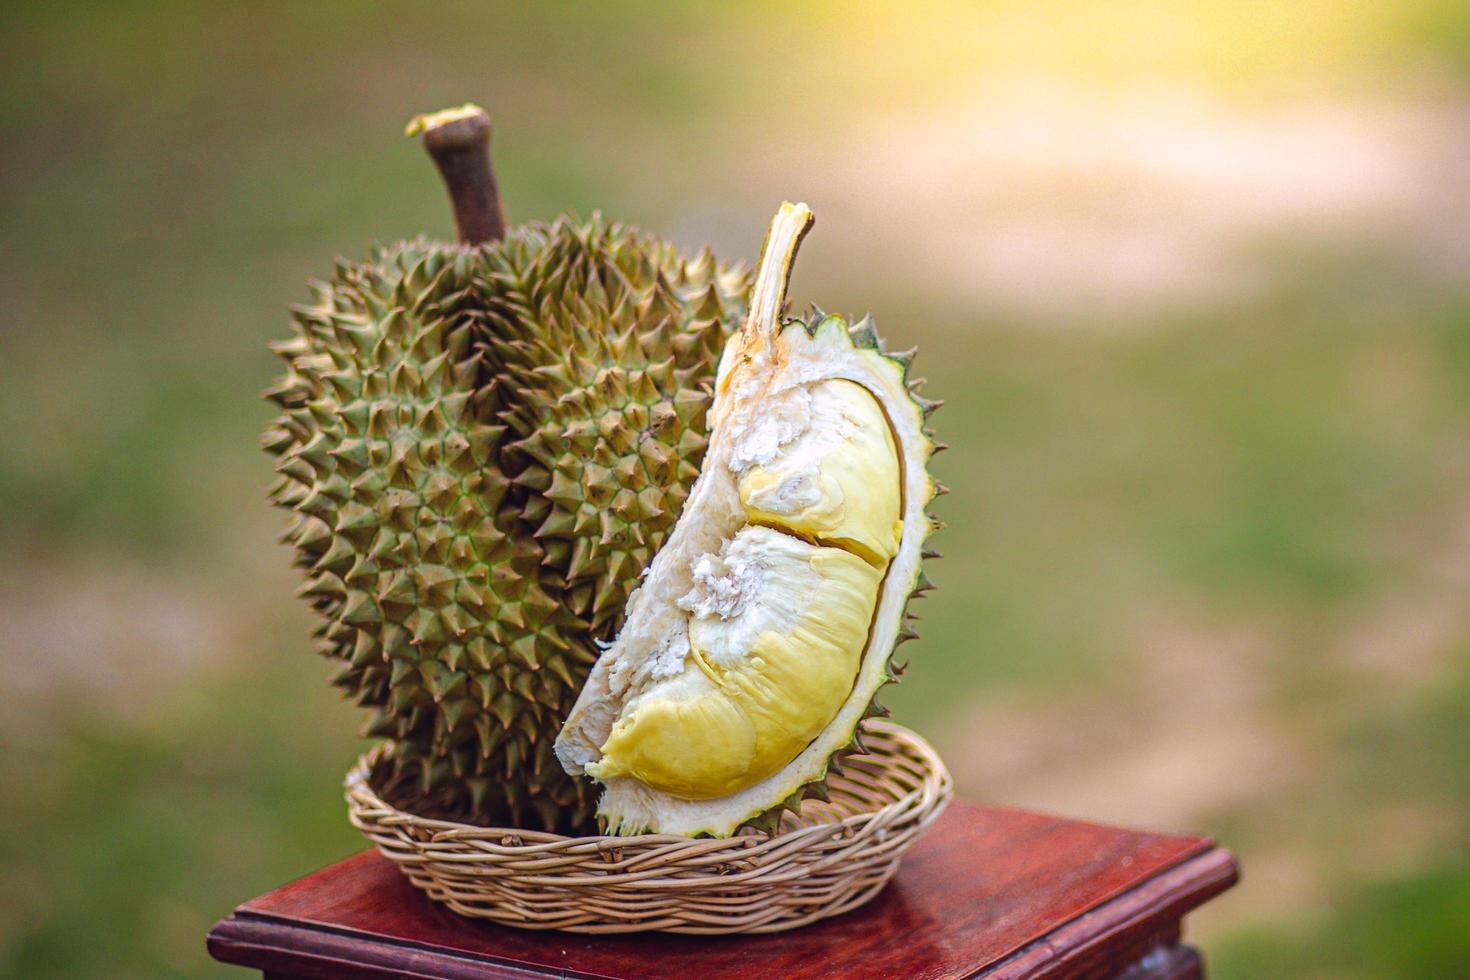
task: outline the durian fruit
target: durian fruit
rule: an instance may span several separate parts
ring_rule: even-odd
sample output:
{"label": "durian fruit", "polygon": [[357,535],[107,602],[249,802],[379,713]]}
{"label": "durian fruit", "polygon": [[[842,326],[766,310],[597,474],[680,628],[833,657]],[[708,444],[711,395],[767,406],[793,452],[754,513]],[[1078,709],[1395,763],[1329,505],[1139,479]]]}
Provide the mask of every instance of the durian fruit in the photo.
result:
{"label": "durian fruit", "polygon": [[862,719],[877,712],[877,690],[895,676],[890,660],[897,642],[912,635],[904,613],[910,595],[930,587],[921,570],[925,539],[935,524],[925,511],[937,489],[926,468],[934,447],[925,419],[936,405],[918,396],[907,376],[909,355],[887,355],[868,321],[850,327],[843,319],[818,312],[805,319],[781,319],[792,260],[813,216],[804,205],[784,204],[768,232],[747,318],[723,352],[711,415],[711,437],[699,478],[678,521],[631,601],[622,630],[595,666],[556,742],[556,753],[569,772],[594,777],[604,788],[597,812],[611,832],[727,836],[747,824],[771,828],[782,807],[795,808],[805,794],[823,795],[825,775],[836,756],[852,748]]}
{"label": "durian fruit", "polygon": [[[596,641],[612,636],[626,594],[663,538],[697,473],[719,350],[743,312],[746,276],[719,266],[707,252],[689,260],[662,242],[600,219],[527,224],[507,230],[489,160],[489,119],[481,109],[469,105],[415,120],[450,190],[460,241],[416,240],[373,251],[363,263],[340,262],[331,281],[314,284],[315,301],[294,310],[294,337],[275,348],[288,364],[285,377],[269,394],[283,410],[264,438],[281,474],[271,498],[295,514],[286,535],[308,577],[302,593],[322,616],[319,648],[344,666],[334,681],[373,712],[365,733],[391,740],[382,788],[393,801],[419,814],[546,830],[586,830],[593,814],[590,788],[565,774],[552,755],[552,740],[596,656]],[[619,494],[631,488],[640,509],[638,535],[620,525],[588,531],[585,508],[632,514]]]}

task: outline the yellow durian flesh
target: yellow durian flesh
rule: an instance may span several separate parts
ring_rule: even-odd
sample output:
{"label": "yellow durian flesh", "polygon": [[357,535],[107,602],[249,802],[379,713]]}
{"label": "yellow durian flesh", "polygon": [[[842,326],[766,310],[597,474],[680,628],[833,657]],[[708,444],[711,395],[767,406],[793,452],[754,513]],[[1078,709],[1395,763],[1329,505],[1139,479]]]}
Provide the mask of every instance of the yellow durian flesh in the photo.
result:
{"label": "yellow durian flesh", "polygon": [[880,406],[868,391],[851,381],[835,379],[810,386],[810,423],[804,432],[767,465],[754,464],[741,475],[737,487],[749,521],[779,528],[816,542],[854,552],[875,565],[884,566],[898,548],[901,532],[901,484],[893,435]]}
{"label": "yellow durian flesh", "polygon": [[840,549],[815,546],[770,528],[753,526],[741,530],[717,559],[706,559],[696,571],[696,586],[680,605],[690,610],[687,659],[682,674],[656,684],[627,705],[601,750],[601,760],[585,770],[601,780],[627,775],[670,795],[695,801],[726,796],[766,778],[783,768],[829,723],[849,693],[858,670],[883,572],[865,559]]}

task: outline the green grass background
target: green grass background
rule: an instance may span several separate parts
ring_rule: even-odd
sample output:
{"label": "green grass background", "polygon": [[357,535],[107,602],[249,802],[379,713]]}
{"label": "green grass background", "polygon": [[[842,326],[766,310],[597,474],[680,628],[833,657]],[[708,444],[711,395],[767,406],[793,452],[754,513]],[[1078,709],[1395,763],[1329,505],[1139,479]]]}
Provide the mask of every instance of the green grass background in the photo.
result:
{"label": "green grass background", "polygon": [[[946,529],[912,669],[891,698],[899,719],[928,733],[955,760],[965,795],[1218,836],[1243,857],[1245,883],[1191,921],[1219,977],[1444,977],[1470,974],[1470,442],[1470,278],[1429,270],[1414,228],[1332,237],[1282,235],[1257,243],[1274,275],[1249,294],[1100,313],[1080,302],[1053,316],[982,302],[909,240],[850,239],[862,199],[823,209],[824,170],[804,172],[802,188],[772,186],[766,162],[866,153],[863,132],[947,107],[1018,71],[1095,87],[1198,88],[1243,111],[1327,94],[1336,102],[1460,107],[1470,86],[1470,21],[1461,5],[1420,0],[1391,6],[1206,4],[1192,13],[1130,0],[1116,4],[877,4],[860,16],[839,4],[55,4],[6,9],[0,34],[0,675],[0,973],[18,976],[229,976],[204,955],[203,934],[237,902],[360,847],[339,798],[359,719],[327,686],[264,493],[271,465],[255,448],[274,366],[265,349],[309,277],[375,240],[449,229],[441,192],[417,146],[396,134],[410,114],[475,98],[496,116],[496,160],[513,220],[597,209],[749,261],[776,200],[809,191],[821,218],[795,293],[831,309],[871,310],[895,344],[917,344],[949,452],[938,459]],[[1456,206],[1468,191],[1450,181],[1417,190]],[[1188,772],[1149,760],[1177,740]]]}

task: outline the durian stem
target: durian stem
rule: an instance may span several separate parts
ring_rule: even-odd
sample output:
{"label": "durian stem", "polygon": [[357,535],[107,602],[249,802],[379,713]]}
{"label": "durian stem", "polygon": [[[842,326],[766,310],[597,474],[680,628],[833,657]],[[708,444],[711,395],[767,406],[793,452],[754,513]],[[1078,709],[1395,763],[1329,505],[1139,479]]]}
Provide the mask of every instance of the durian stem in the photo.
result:
{"label": "durian stem", "polygon": [[772,222],[762,248],[755,282],[752,288],[749,312],[742,330],[746,349],[753,351],[775,336],[783,308],[796,254],[802,240],[816,219],[806,204],[783,202]]}
{"label": "durian stem", "polygon": [[506,218],[491,160],[490,148],[491,122],[487,113],[478,106],[467,104],[462,107],[416,117],[407,128],[407,135],[422,133],[424,146],[439,170],[451,199],[459,243],[470,246],[499,241],[506,235]]}

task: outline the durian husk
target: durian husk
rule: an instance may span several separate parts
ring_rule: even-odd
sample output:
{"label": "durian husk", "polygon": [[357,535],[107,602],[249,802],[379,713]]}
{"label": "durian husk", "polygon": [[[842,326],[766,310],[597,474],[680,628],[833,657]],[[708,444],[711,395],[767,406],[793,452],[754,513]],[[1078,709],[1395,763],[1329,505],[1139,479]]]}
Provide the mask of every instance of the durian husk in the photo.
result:
{"label": "durian husk", "polygon": [[633,599],[624,631],[596,663],[557,741],[557,754],[570,773],[577,773],[597,758],[621,710],[623,699],[652,677],[661,641],[679,629],[678,601],[691,587],[690,569],[697,557],[714,552],[746,523],[728,466],[733,432],[761,410],[747,395],[758,377],[774,357],[783,363],[783,387],[842,377],[865,387],[883,408],[900,450],[903,525],[898,551],[889,563],[854,688],[828,725],[779,773],[716,800],[687,800],[668,795],[626,776],[608,780],[597,811],[609,833],[634,834],[648,831],[689,835],[729,836],[744,825],[772,831],[784,810],[796,810],[805,797],[825,798],[825,777],[847,754],[863,751],[858,727],[864,718],[887,713],[877,701],[878,690],[903,672],[891,659],[897,645],[917,636],[907,603],[933,587],[922,571],[922,559],[935,556],[925,541],[940,524],[927,512],[933,498],[944,491],[928,474],[928,461],[937,448],[927,421],[939,404],[918,394],[923,381],[909,376],[913,352],[887,352],[868,318],[850,327],[844,319],[816,311],[805,319],[781,318],[792,258],[812,218],[804,206],[783,205],[767,242],[742,334],[732,337],[723,356],[712,415],[714,441],[684,515],[650,567],[644,586]]}
{"label": "durian husk", "polygon": [[596,642],[615,631],[623,601],[671,525],[697,471],[718,350],[743,311],[746,275],[719,266],[707,252],[687,261],[672,246],[596,218],[519,226],[498,244],[470,247],[417,240],[374,251],[363,264],[340,262],[331,281],[314,284],[315,301],[293,310],[295,336],[274,348],[287,362],[286,376],[268,394],[283,410],[263,440],[280,474],[271,499],[295,514],[285,535],[309,579],[301,592],[321,615],[319,649],[343,665],[334,681],[372,713],[364,733],[393,743],[374,779],[388,798],[416,813],[474,823],[574,832],[593,826],[590,787],[567,776],[551,755],[551,741],[595,658]]}

